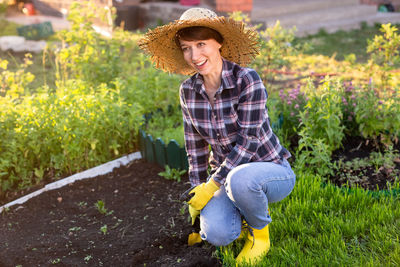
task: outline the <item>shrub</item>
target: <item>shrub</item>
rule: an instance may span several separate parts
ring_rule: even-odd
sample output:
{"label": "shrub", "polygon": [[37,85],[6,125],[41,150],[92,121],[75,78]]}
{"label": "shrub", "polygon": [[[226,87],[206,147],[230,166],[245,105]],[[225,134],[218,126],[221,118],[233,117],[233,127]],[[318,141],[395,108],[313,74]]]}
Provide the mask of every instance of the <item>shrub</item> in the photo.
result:
{"label": "shrub", "polygon": [[357,105],[355,109],[356,120],[359,125],[359,131],[364,138],[373,140],[376,144],[379,140],[388,145],[393,141],[397,141],[400,133],[400,94],[399,89],[394,89],[390,91],[378,90],[372,84],[363,87],[357,99]]}
{"label": "shrub", "polygon": [[80,79],[96,86],[101,83],[105,83],[109,84],[124,71],[127,66],[135,62],[135,57],[137,50],[134,34],[116,29],[115,28],[111,38],[106,37],[95,31],[93,27],[93,21],[100,15],[92,2],[84,1],[80,2],[73,2],[70,9],[70,13],[67,19],[70,21],[72,30],[66,30],[58,32],[58,37],[63,44],[56,54],[56,61],[58,76],[58,80],[64,82],[71,78]]}
{"label": "shrub", "polygon": [[300,125],[310,138],[318,140],[319,139],[325,140],[325,142],[331,151],[338,148],[341,144],[342,139],[344,135],[342,121],[343,116],[341,108],[341,98],[342,86],[340,80],[330,79],[332,78],[326,78],[320,87],[315,88],[314,84],[310,82],[308,83],[307,94],[309,98],[305,107],[304,106],[304,111],[300,112],[300,118],[301,120]]}
{"label": "shrub", "polygon": [[137,149],[136,142],[137,130],[142,122],[142,109],[136,103],[128,103],[119,93],[118,89],[112,89],[104,85],[89,90],[87,84],[81,81],[70,80],[54,93],[40,92],[33,96],[28,96],[21,98],[19,103],[15,103],[9,98],[0,98],[0,105],[1,109],[0,118],[1,122],[0,131],[2,138],[0,145],[0,160],[1,186],[3,191],[25,187],[38,183],[44,178],[55,178],[82,170],[103,163],[120,155]]}

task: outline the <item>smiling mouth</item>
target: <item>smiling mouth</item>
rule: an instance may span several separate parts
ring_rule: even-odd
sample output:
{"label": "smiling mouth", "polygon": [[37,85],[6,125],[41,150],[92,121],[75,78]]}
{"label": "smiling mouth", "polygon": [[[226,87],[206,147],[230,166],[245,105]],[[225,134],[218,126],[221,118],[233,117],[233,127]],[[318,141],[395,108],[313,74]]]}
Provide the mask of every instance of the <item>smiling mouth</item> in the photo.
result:
{"label": "smiling mouth", "polygon": [[198,63],[194,63],[195,66],[200,67],[204,65],[207,61],[208,60],[204,60],[204,61]]}

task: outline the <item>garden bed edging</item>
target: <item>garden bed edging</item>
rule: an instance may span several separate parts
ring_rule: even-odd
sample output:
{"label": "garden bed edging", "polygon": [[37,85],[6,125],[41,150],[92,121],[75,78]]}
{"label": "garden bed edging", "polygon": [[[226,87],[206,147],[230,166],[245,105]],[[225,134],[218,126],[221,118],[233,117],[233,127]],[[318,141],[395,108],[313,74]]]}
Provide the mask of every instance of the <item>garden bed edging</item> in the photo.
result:
{"label": "garden bed edging", "polygon": [[22,204],[32,198],[39,195],[44,192],[60,188],[64,186],[72,183],[76,181],[85,179],[92,178],[112,172],[114,168],[117,168],[121,166],[124,166],[137,159],[142,159],[140,152],[135,152],[125,156],[92,168],[84,171],[51,183],[40,189],[22,197],[12,201],[0,207],[0,214],[5,210],[14,205]]}

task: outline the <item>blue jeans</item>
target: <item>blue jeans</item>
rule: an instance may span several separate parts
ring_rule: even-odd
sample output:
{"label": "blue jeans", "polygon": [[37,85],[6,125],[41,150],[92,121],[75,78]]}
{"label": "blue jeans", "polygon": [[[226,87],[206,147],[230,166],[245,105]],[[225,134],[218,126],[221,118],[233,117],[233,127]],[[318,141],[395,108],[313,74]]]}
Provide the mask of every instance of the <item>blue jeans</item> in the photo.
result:
{"label": "blue jeans", "polygon": [[202,239],[207,241],[216,246],[225,246],[237,239],[240,235],[243,217],[250,227],[261,229],[271,222],[271,218],[268,211],[268,204],[280,201],[290,194],[294,187],[295,181],[295,176],[287,160],[283,160],[282,165],[270,162],[253,162],[241,165],[230,171],[225,182],[201,211],[200,216],[200,234]]}

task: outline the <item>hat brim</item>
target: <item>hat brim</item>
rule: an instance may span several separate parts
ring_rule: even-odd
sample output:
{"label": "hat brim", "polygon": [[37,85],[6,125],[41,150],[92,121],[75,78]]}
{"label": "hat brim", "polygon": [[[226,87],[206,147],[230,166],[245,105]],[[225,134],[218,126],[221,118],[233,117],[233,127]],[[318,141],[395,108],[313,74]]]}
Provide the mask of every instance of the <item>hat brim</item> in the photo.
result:
{"label": "hat brim", "polygon": [[222,35],[224,40],[221,49],[221,56],[242,66],[249,64],[259,53],[259,36],[256,30],[246,28],[243,22],[224,17],[218,17],[214,18],[208,18],[193,20],[177,20],[166,25],[160,26],[147,32],[138,42],[139,47],[149,54],[156,67],[165,71],[179,74],[188,75],[197,72],[185,62],[181,49],[175,44],[175,35],[181,29],[194,26],[201,26],[208,27],[217,31]]}

